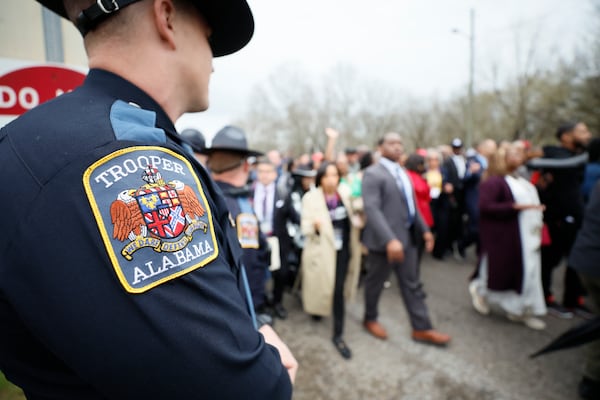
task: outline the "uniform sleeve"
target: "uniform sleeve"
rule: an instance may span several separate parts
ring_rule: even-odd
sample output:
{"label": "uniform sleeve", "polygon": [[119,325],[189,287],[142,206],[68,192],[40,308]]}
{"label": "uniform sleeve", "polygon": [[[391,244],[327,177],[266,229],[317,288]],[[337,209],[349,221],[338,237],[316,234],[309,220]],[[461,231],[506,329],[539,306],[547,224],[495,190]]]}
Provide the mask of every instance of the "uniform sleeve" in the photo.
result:
{"label": "uniform sleeve", "polygon": [[530,160],[527,164],[528,167],[534,169],[554,169],[575,168],[584,165],[588,162],[589,157],[588,153],[582,153],[582,154],[569,157],[565,158],[538,158]]}
{"label": "uniform sleeve", "polygon": [[[94,194],[98,209],[91,207],[81,181],[81,172],[88,164],[67,167],[42,188],[34,205],[23,212],[23,222],[7,255],[13,262],[3,286],[14,308],[34,335],[81,380],[109,399],[290,399],[291,383],[276,349],[266,344],[261,334],[254,329],[241,292],[236,269],[229,263],[225,230],[229,224],[228,213],[211,201],[209,191],[202,185],[204,193],[195,192],[197,199],[185,198],[183,185],[191,188],[195,179],[179,168],[179,159],[162,150],[150,154],[121,152],[98,170],[118,171],[121,175],[97,173],[100,190]],[[132,201],[129,197],[139,198],[139,208],[155,206],[157,199],[170,196],[170,227],[162,223],[166,212],[145,212],[146,224],[142,229],[133,224],[125,229],[131,233],[122,240],[112,237],[110,203],[118,201]],[[170,186],[161,186],[152,193],[147,192],[138,172],[125,175],[137,168],[136,159],[161,161],[162,177]],[[150,287],[136,286],[136,279],[151,283]],[[104,186],[111,201],[102,200]],[[181,214],[176,201],[187,204]]]}

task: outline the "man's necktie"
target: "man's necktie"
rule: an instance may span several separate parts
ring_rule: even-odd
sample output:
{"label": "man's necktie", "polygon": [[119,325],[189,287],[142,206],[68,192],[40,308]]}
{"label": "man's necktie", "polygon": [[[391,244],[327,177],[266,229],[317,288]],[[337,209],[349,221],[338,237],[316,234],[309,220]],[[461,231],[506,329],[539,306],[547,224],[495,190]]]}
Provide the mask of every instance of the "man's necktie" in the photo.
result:
{"label": "man's necktie", "polygon": [[268,193],[268,189],[269,188],[265,187],[263,193],[262,212],[262,222],[267,221],[269,213],[268,212],[267,207]]}
{"label": "man's necktie", "polygon": [[409,220],[409,226],[413,224],[415,217],[415,208],[412,189],[409,178],[404,172],[401,167],[398,166],[395,170],[396,170],[396,179],[405,197]]}

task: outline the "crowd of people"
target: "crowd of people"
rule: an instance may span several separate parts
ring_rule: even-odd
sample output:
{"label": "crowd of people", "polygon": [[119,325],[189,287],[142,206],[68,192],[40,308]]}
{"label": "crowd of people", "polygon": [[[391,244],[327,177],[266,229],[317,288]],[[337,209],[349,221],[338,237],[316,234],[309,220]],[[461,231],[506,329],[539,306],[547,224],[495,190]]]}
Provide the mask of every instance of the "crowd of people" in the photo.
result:
{"label": "crowd of people", "polygon": [[[314,321],[333,314],[333,343],[344,358],[351,358],[351,348],[343,341],[344,301],[353,297],[360,281],[364,289],[364,329],[377,338],[385,340],[389,333],[377,320],[379,298],[393,270],[413,329],[412,337],[417,341],[444,346],[450,341],[450,336],[433,329],[424,300],[425,296],[419,276],[419,264],[425,249],[437,260],[453,257],[466,262],[466,251],[471,248],[477,260],[468,288],[474,308],[483,315],[497,312],[532,329],[544,329],[546,324],[540,317],[548,313],[561,318],[591,318],[593,314],[586,301],[586,292],[572,264],[565,269],[563,301],[559,303],[552,292],[552,271],[568,256],[584,218],[584,204],[599,177],[597,164],[599,139],[594,139],[583,122],[563,124],[557,130],[558,145],[538,148],[525,141],[499,142],[486,138],[465,151],[461,138],[455,138],[449,144],[410,152],[405,151],[401,136],[395,133],[384,134],[373,149],[366,146],[335,151],[340,134],[332,128],[325,129],[327,144],[325,151],[285,158],[276,149],[263,154],[245,150],[253,163],[244,186],[256,213],[258,235],[276,239],[279,258],[271,257],[271,273],[266,273],[267,264],[256,265],[263,270],[259,284],[265,301],[258,301],[257,313],[279,318],[288,316],[281,299],[286,287],[299,286],[304,310]],[[272,293],[265,289],[269,276],[273,278]],[[206,167],[213,168],[209,155]],[[212,153],[210,148],[199,153]]]}
{"label": "crowd of people", "polygon": [[[91,70],[82,86],[32,110],[0,130],[0,165],[14,193],[5,203],[0,270],[0,370],[31,398],[290,398],[299,363],[272,327],[274,319],[287,319],[284,297],[287,288],[300,288],[303,309],[315,322],[333,314],[332,343],[343,358],[352,359],[351,347],[344,341],[345,305],[364,284],[364,330],[382,341],[390,336],[379,320],[381,295],[393,270],[416,342],[445,347],[452,338],[432,326],[419,270],[424,251],[441,261],[450,256],[465,260],[466,251],[473,246],[478,259],[468,288],[474,308],[483,315],[496,312],[533,329],[545,328],[540,316],[548,312],[560,318],[591,317],[586,301],[600,303],[600,271],[594,261],[600,250],[600,173],[599,144],[582,121],[560,125],[556,134],[559,144],[538,149],[524,141],[498,143],[485,139],[465,152],[460,138],[438,147],[407,152],[399,133],[384,133],[375,147],[361,146],[335,152],[340,133],[328,127],[326,150],[298,155],[250,150],[246,133],[235,125],[222,128],[207,147],[201,133],[192,129],[178,134],[173,123],[184,113],[206,110],[212,58],[237,52],[249,42],[255,29],[253,16],[245,0],[135,1],[37,0],[46,7],[75,24],[83,36]],[[585,398],[600,398],[600,346],[591,348],[579,392]],[[562,303],[553,295],[552,271],[567,258]]]}

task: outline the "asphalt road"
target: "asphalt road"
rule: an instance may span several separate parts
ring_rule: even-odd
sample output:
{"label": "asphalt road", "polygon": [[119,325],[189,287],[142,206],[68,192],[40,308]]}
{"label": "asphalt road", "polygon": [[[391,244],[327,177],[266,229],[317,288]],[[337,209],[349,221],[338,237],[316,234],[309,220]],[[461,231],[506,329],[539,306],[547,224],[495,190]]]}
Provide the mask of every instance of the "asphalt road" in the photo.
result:
{"label": "asphalt road", "polygon": [[[475,262],[473,254],[469,254],[466,263],[449,258],[442,263],[425,254],[421,274],[428,296],[427,301],[434,326],[454,337],[449,347],[442,349],[413,342],[410,338],[410,327],[402,301],[393,277],[391,287],[383,291],[380,306],[380,321],[386,328],[390,337],[386,342],[373,338],[362,328],[363,304],[362,289],[354,301],[347,307],[345,331],[345,339],[353,354],[352,360],[345,360],[337,352],[331,342],[332,322],[330,317],[316,323],[303,313],[298,297],[286,294],[284,302],[289,312],[288,320],[277,321],[276,328],[301,363],[294,390],[294,400],[345,399],[492,400],[509,399],[558,400],[577,399],[576,391],[584,360],[584,348],[557,352],[531,360],[528,356],[570,327],[582,321],[578,318],[561,320],[551,316],[543,317],[548,325],[544,331],[535,331],[515,322],[510,322],[500,315],[482,316],[472,308],[467,290],[467,281]],[[560,289],[563,268],[555,272],[555,286]]]}

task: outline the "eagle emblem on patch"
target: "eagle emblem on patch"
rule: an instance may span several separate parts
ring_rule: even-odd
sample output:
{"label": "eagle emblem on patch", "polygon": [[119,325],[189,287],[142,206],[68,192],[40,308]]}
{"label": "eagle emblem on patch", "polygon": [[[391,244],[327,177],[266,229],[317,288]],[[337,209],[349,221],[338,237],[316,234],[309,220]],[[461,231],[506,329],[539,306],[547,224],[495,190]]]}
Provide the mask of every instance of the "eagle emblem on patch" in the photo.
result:
{"label": "eagle emblem on patch", "polygon": [[96,162],[84,173],[84,184],[107,250],[120,281],[128,292],[139,293],[205,265],[217,257],[218,251],[209,207],[201,185],[188,161],[180,155],[167,149],[156,147],[134,147],[115,152]]}

